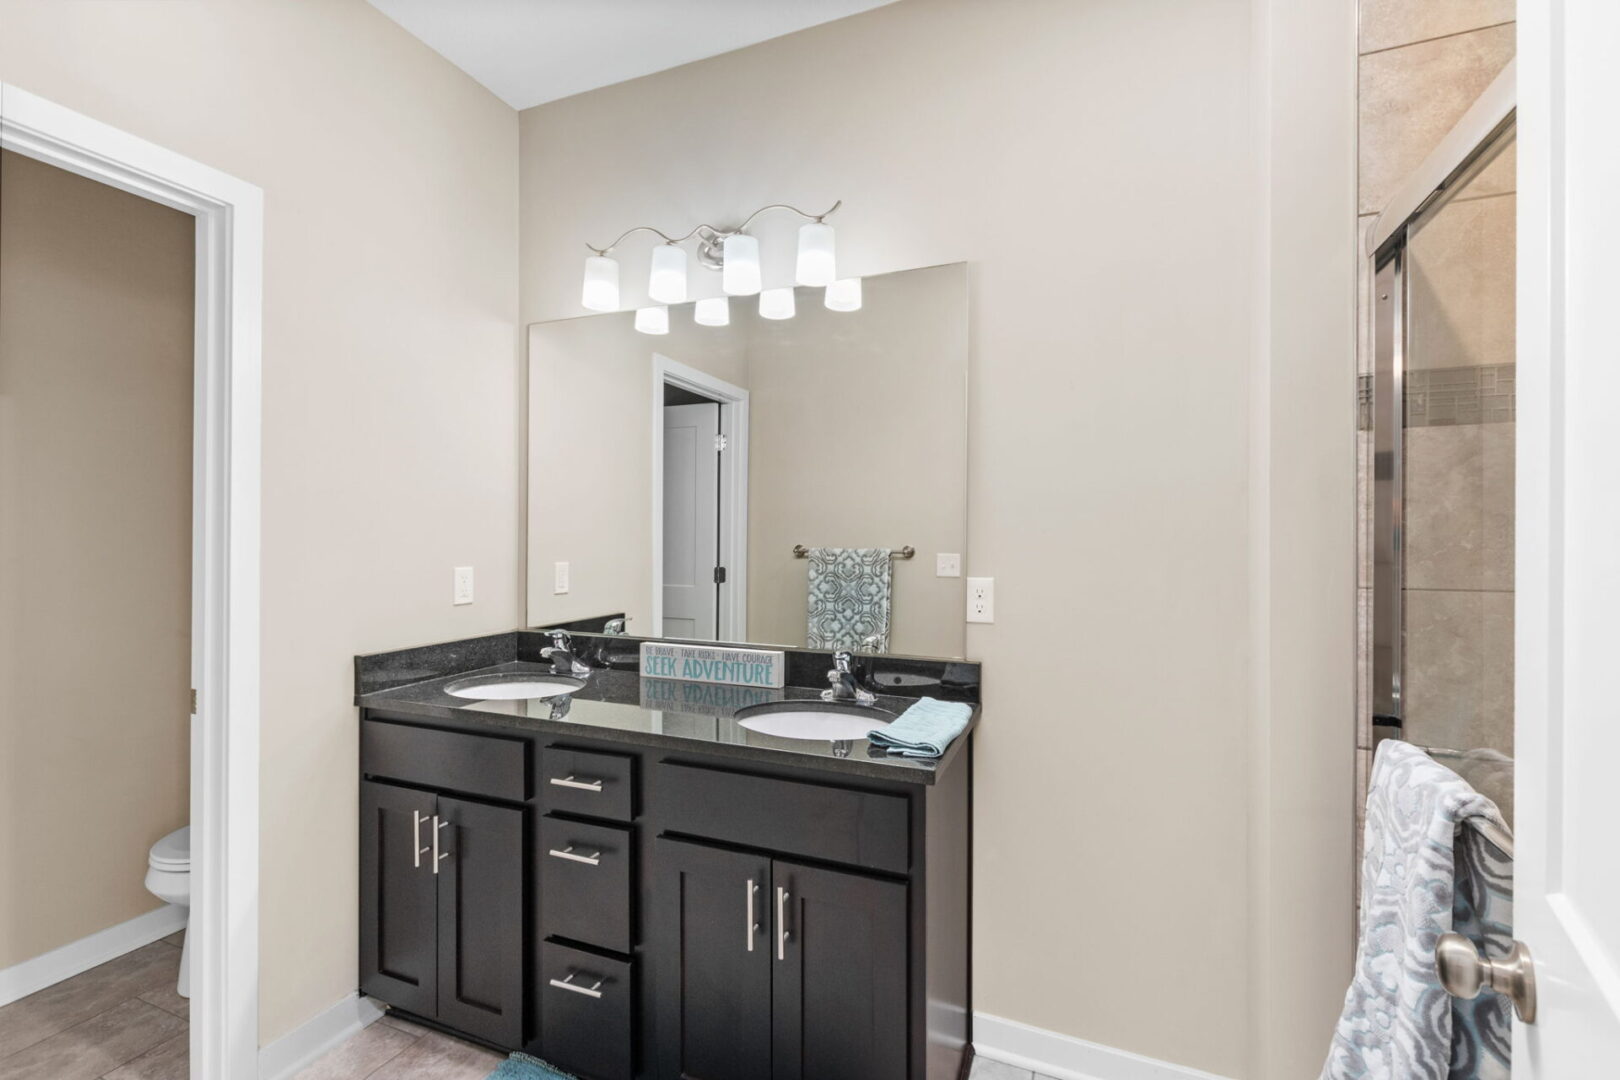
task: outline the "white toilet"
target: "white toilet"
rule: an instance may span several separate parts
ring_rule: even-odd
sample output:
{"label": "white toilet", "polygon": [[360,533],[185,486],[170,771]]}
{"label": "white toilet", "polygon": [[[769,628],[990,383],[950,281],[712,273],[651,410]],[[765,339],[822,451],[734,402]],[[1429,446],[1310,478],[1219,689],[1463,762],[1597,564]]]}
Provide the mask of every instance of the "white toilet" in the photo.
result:
{"label": "white toilet", "polygon": [[[189,916],[190,896],[190,862],[189,825],[165,836],[151,847],[149,855],[149,867],[144,886],[160,900],[185,908]],[[183,943],[177,990],[179,996],[189,998],[189,919]]]}

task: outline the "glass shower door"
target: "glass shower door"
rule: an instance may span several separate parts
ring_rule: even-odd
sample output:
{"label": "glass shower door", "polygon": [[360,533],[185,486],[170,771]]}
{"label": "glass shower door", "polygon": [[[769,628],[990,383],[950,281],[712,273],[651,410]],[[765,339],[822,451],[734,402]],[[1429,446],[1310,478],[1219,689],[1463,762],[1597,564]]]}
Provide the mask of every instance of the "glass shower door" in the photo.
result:
{"label": "glass shower door", "polygon": [[1493,140],[1454,183],[1408,224],[1404,239],[1377,268],[1375,401],[1374,612],[1375,717],[1380,735],[1396,735],[1424,747],[1492,798],[1512,821],[1514,536],[1515,204],[1513,133],[1511,127]]}

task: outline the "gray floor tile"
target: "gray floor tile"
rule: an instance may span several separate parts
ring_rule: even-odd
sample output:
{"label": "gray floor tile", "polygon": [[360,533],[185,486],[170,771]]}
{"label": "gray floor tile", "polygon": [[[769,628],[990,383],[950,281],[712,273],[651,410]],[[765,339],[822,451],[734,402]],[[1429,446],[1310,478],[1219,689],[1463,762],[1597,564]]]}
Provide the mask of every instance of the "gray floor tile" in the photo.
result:
{"label": "gray floor tile", "polygon": [[503,1060],[505,1056],[429,1031],[416,1039],[400,1053],[365,1080],[483,1080]]}
{"label": "gray floor tile", "polygon": [[185,931],[181,930],[162,939],[163,942],[171,945],[177,948],[182,947],[185,933]]}
{"label": "gray floor tile", "polygon": [[418,1040],[411,1036],[381,1023],[373,1023],[296,1074],[295,1080],[365,1080]]}
{"label": "gray floor tile", "polygon": [[178,972],[178,949],[157,942],[0,1008],[0,1061],[84,1021],[100,1015],[133,998],[166,986],[173,988]]}
{"label": "gray floor tile", "polygon": [[408,1020],[392,1012],[386,1012],[377,1022],[412,1036],[417,1037],[431,1030]]}
{"label": "gray floor tile", "polygon": [[0,1080],[95,1080],[187,1030],[187,1023],[169,1013],[138,1000],[129,1000],[114,1008],[68,1028],[0,1061]]}
{"label": "gray floor tile", "polygon": [[1033,1080],[1033,1075],[1030,1070],[1018,1068],[982,1057],[976,1057],[970,1075],[970,1080]]}
{"label": "gray floor tile", "polygon": [[189,1032],[182,1032],[105,1076],[104,1080],[189,1080]]}

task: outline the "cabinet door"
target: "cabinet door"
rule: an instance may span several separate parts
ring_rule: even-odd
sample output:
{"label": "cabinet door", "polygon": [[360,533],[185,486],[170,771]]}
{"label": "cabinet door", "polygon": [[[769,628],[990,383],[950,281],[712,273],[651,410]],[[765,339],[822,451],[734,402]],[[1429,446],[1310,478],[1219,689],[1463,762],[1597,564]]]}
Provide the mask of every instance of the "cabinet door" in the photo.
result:
{"label": "cabinet door", "polygon": [[361,781],[360,882],[361,989],[372,997],[423,1016],[434,1017],[437,1005],[437,970],[436,879],[432,872],[428,839],[436,807],[434,795],[370,781]]}
{"label": "cabinet door", "polygon": [[771,1075],[771,968],[768,858],[661,838],[656,843],[655,900],[651,929],[655,979],[657,1057],[654,1074],[666,1080],[760,1080]]}
{"label": "cabinet door", "polygon": [[907,934],[907,886],[903,883],[776,860],[774,864],[771,899],[773,922],[773,1080],[905,1080],[908,1065]]}
{"label": "cabinet door", "polygon": [[437,843],[428,858],[438,855],[438,972],[437,1019],[446,1025],[501,1046],[519,1048],[522,1044],[524,829],[523,810],[440,796],[438,800]]}

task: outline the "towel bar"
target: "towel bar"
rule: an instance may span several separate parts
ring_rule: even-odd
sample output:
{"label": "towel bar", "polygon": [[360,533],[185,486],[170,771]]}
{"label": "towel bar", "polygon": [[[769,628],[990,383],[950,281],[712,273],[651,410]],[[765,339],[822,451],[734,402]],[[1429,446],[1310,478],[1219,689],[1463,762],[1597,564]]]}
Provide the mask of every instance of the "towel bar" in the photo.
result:
{"label": "towel bar", "polygon": [[[909,560],[915,557],[915,548],[908,545],[898,549],[890,549],[890,558]],[[792,550],[793,557],[803,559],[809,556],[810,548],[802,544],[797,544]]]}
{"label": "towel bar", "polygon": [[[1514,857],[1514,843],[1510,833],[1483,817],[1471,817],[1463,820],[1511,861]],[[1432,756],[1445,757],[1467,757],[1478,752],[1443,747],[1412,744]]]}

